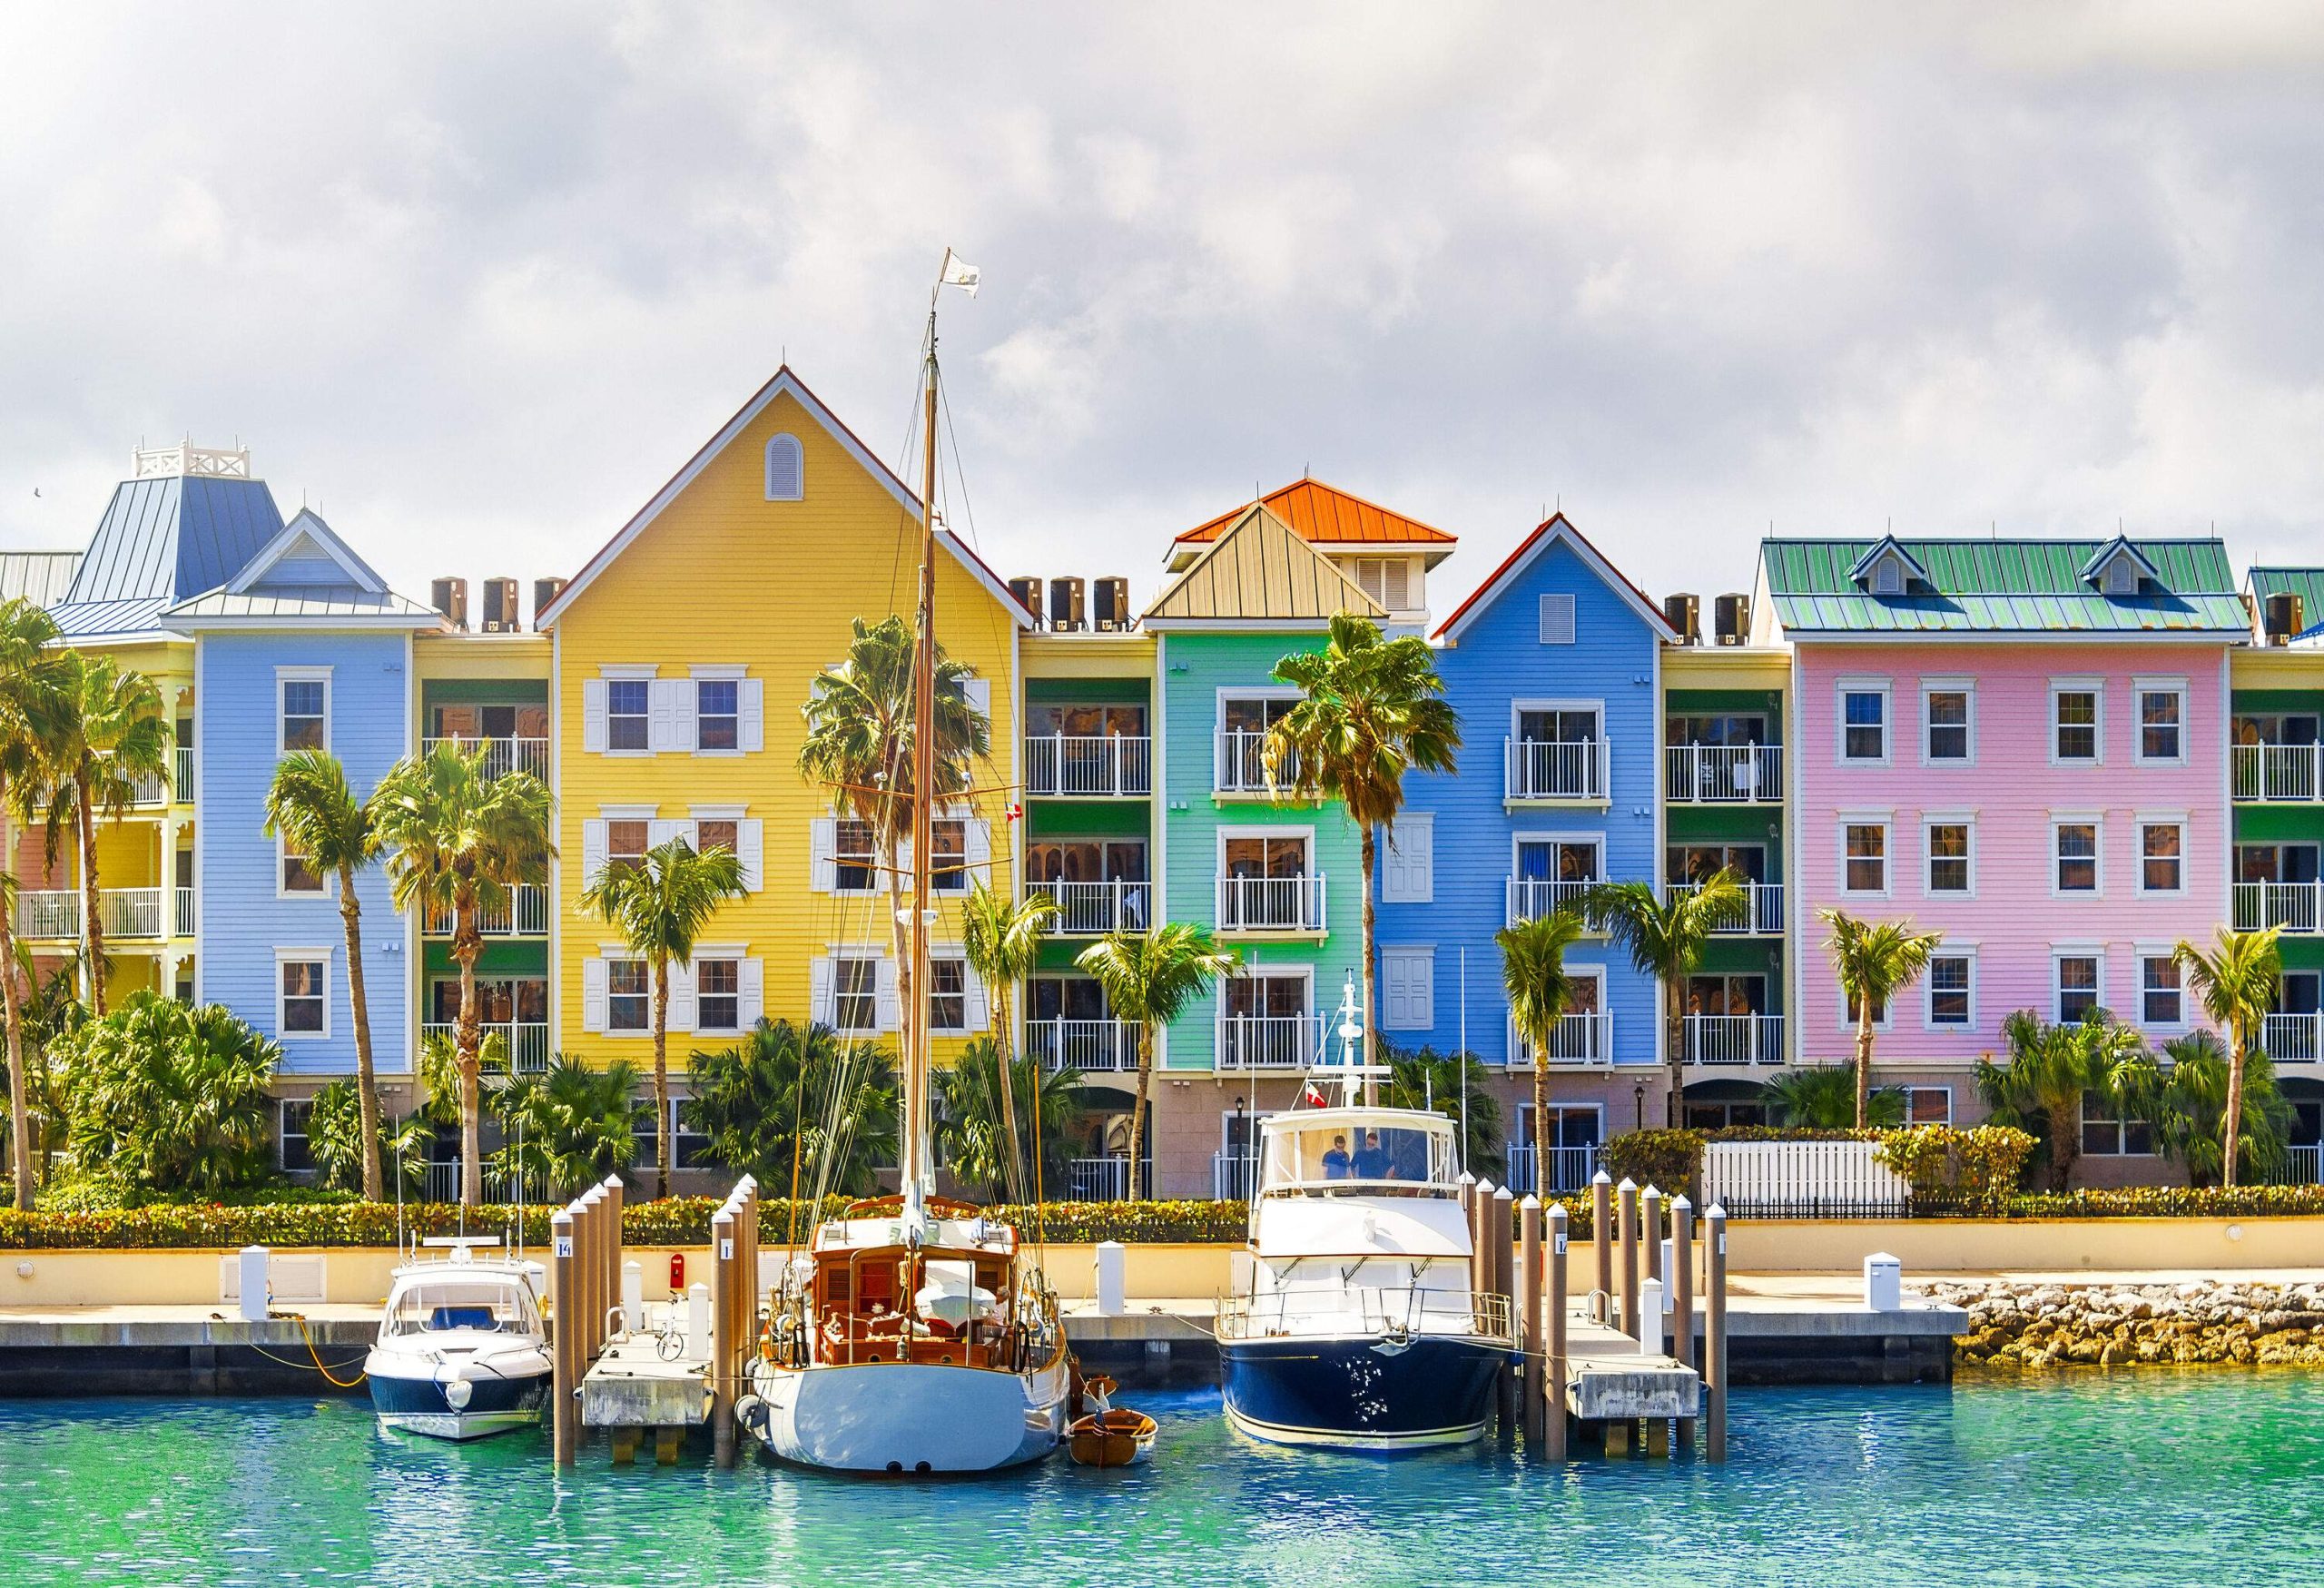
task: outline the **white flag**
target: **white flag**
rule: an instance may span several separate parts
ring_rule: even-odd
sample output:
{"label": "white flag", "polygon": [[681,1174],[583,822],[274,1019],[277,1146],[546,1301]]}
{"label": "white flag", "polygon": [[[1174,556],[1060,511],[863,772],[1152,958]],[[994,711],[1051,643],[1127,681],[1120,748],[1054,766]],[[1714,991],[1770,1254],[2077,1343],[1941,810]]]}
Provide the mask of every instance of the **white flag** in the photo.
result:
{"label": "white flag", "polygon": [[979,268],[960,259],[948,247],[940,280],[940,284],[960,286],[971,297],[975,296],[980,283],[980,271]]}

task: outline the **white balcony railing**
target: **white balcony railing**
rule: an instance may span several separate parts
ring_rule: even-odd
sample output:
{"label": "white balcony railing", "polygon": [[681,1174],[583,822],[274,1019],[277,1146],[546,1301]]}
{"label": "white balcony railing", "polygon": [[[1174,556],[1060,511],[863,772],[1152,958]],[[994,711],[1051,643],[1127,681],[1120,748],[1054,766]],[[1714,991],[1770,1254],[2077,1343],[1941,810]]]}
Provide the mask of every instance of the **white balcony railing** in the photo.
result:
{"label": "white balcony railing", "polygon": [[2324,797],[2324,745],[2230,745],[2231,794],[2236,802],[2313,802]]}
{"label": "white balcony railing", "polygon": [[1506,924],[1513,925],[1543,917],[1561,910],[1579,910],[1588,892],[1600,884],[1597,879],[1567,880],[1556,879],[1509,878],[1506,883]]}
{"label": "white balcony railing", "polygon": [[1665,796],[1670,803],[1778,803],[1782,798],[1781,746],[1762,745],[1713,745],[1689,744],[1666,746]]}
{"label": "white balcony railing", "polygon": [[[1571,1013],[1561,1016],[1551,1034],[1547,1060],[1553,1065],[1601,1065],[1612,1062],[1611,1013]],[[1518,1032],[1512,1044],[1512,1068],[1532,1068],[1535,1058],[1523,1033]]]}
{"label": "white balcony railing", "polygon": [[1505,770],[1505,798],[1510,802],[1607,800],[1610,784],[1610,740],[1604,739],[1565,741],[1546,741],[1509,738],[1504,741]]}
{"label": "white balcony railing", "polygon": [[2293,1184],[2316,1184],[2324,1181],[2324,1146],[2311,1143],[2291,1145],[2286,1149],[2288,1179]]}
{"label": "white balcony railing", "polygon": [[195,783],[194,773],[194,752],[192,746],[178,746],[173,753],[174,773],[174,796],[177,803],[189,804],[193,801]]}
{"label": "white balcony railing", "polygon": [[194,891],[191,886],[181,886],[173,888],[173,934],[180,938],[193,937],[196,932],[196,920]]}
{"label": "white balcony railing", "polygon": [[1029,892],[1048,895],[1058,906],[1052,932],[1065,935],[1098,935],[1118,931],[1144,932],[1150,922],[1151,883],[1139,881],[1087,882],[1046,881],[1029,883]]}
{"label": "white balcony railing", "polygon": [[131,804],[140,807],[169,804],[172,797],[171,783],[167,773],[150,773],[140,774],[132,780]]}
{"label": "white balcony railing", "polygon": [[1027,1051],[1050,1069],[1068,1067],[1083,1071],[1123,1071],[1136,1069],[1138,1029],[1135,1022],[1110,1019],[1054,1019],[1029,1021],[1026,1029]]}
{"label": "white balcony railing", "polygon": [[1221,1014],[1217,1020],[1215,1067],[1220,1070],[1294,1070],[1305,1068],[1321,1050],[1323,1031],[1320,1017],[1306,1015],[1246,1015]]}
{"label": "white balcony railing", "polygon": [[[75,939],[82,932],[82,894],[78,889],[19,892],[14,919],[16,934],[28,938]],[[123,939],[159,939],[164,935],[163,889],[102,889],[100,894],[100,926],[108,937]]]}
{"label": "white balcony railing", "polygon": [[[1268,794],[1273,792],[1265,770],[1264,749],[1268,735],[1260,731],[1219,731],[1214,737],[1214,793],[1238,794]],[[1296,786],[1298,774],[1296,756],[1287,757],[1278,774],[1280,786]]]}
{"label": "white balcony railing", "polygon": [[[546,936],[547,930],[547,891],[539,885],[521,884],[508,892],[508,897],[497,905],[478,904],[478,932],[487,937]],[[430,907],[424,924],[424,936],[448,937],[454,932],[456,912],[448,907]]]}
{"label": "white balcony railing", "polygon": [[1250,1200],[1259,1179],[1259,1159],[1254,1153],[1221,1153],[1212,1156],[1213,1198],[1216,1200]]}
{"label": "white balcony railing", "polygon": [[2258,931],[2274,925],[2293,935],[2316,933],[2324,919],[2324,882],[2264,883],[2235,883],[2232,904],[2233,924],[2236,931]]}
{"label": "white balcony railing", "polygon": [[1123,735],[1085,736],[1029,736],[1026,741],[1027,794],[1038,796],[1080,797],[1144,797],[1151,793],[1151,743],[1149,737]]}
{"label": "white balcony railing", "polygon": [[2307,1062],[2324,1058],[2324,1014],[2311,1013],[2274,1013],[2263,1017],[2260,1045],[2270,1059],[2277,1062]]}
{"label": "white balcony railing", "polygon": [[484,774],[488,777],[498,777],[515,771],[523,771],[545,781],[548,778],[548,739],[529,737],[487,737],[473,735],[447,735],[422,739],[422,755],[431,755],[438,745],[450,745],[470,755],[481,748],[484,752]]}
{"label": "white balcony railing", "polygon": [[1216,926],[1219,931],[1319,932],[1325,929],[1325,878],[1320,874],[1264,877],[1217,877]]}
{"label": "white balcony railing", "polygon": [[[1778,935],[1784,931],[1782,883],[1748,883],[1744,884],[1747,904],[1745,915],[1734,923],[1715,929],[1721,935]],[[1699,883],[1674,883],[1666,885],[1666,894],[1673,903],[1699,891]]]}
{"label": "white balcony railing", "polygon": [[1575,1192],[1586,1189],[1602,1159],[1602,1149],[1595,1146],[1562,1146],[1548,1149],[1548,1185],[1536,1183],[1537,1149],[1530,1143],[1510,1143],[1504,1149],[1505,1183],[1515,1195]]}
{"label": "white balcony railing", "polygon": [[1783,1016],[1769,1014],[1734,1014],[1714,1015],[1689,1014],[1680,1017],[1681,1054],[1684,1063],[1711,1065],[1775,1065],[1783,1060]]}
{"label": "white balcony railing", "polygon": [[1071,1159],[1067,1165],[1065,1199],[1078,1201],[1108,1201],[1128,1199],[1129,1193],[1129,1161],[1125,1156]]}
{"label": "white balcony railing", "polygon": [[[549,1029],[546,1022],[487,1022],[481,1024],[482,1038],[487,1041],[497,1036],[506,1047],[513,1070],[519,1073],[536,1073],[547,1070],[550,1055]],[[458,1027],[453,1022],[430,1022],[421,1026],[422,1041],[440,1035],[448,1043],[457,1043]]]}

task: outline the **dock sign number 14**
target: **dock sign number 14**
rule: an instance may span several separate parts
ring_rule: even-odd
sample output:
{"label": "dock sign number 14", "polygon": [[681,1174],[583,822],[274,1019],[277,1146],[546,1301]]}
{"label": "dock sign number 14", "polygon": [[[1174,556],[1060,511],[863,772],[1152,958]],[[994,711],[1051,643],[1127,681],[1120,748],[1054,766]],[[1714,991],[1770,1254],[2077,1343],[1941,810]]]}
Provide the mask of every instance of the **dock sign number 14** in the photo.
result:
{"label": "dock sign number 14", "polygon": [[571,1258],[575,1254],[575,1247],[574,1238],[570,1236],[558,1236],[554,1238],[553,1256],[559,1258]]}

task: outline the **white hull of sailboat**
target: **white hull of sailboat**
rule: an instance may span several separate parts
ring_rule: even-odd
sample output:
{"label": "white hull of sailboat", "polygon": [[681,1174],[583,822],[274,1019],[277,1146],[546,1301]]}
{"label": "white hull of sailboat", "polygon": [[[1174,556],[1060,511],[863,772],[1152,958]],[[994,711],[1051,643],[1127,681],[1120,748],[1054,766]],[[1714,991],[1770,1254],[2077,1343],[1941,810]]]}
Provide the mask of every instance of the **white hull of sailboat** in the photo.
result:
{"label": "white hull of sailboat", "polygon": [[960,1474],[991,1471],[1045,1459],[1061,1442],[1069,1383],[1063,1354],[1055,1362],[1023,1374],[938,1365],[891,1363],[784,1368],[763,1361],[753,1366],[750,1386],[754,1398],[740,1407],[744,1426],[778,1459],[802,1465],[844,1472],[902,1475]]}

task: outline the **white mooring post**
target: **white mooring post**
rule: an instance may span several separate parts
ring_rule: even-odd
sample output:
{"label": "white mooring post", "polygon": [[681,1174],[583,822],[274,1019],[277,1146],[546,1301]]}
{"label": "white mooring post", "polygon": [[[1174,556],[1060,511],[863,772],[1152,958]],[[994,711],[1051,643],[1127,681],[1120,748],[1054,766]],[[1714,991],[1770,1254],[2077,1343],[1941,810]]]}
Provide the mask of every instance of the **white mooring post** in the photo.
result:
{"label": "white mooring post", "polygon": [[245,1322],[265,1322],[269,1317],[270,1302],[268,1275],[269,1248],[253,1244],[239,1250],[237,1264],[239,1316]]}
{"label": "white mooring post", "polygon": [[622,1263],[620,1292],[625,1330],[634,1335],[644,1330],[644,1287],[642,1265],[636,1259],[627,1259]]}
{"label": "white mooring post", "polygon": [[1901,1261],[1896,1256],[1883,1252],[1876,1252],[1866,1257],[1864,1262],[1865,1305],[1869,1311],[1894,1311],[1901,1309]]}
{"label": "white mooring post", "polygon": [[1095,1284],[1098,1310],[1103,1316],[1120,1317],[1127,1312],[1126,1247],[1118,1241],[1104,1241],[1097,1246],[1095,1257]]}
{"label": "white mooring post", "polygon": [[1664,1292],[1662,1282],[1659,1278],[1648,1277],[1640,1284],[1640,1321],[1637,1337],[1639,1356],[1656,1356],[1663,1354]]}
{"label": "white mooring post", "polygon": [[686,1308],[685,1317],[686,1352],[689,1358],[708,1360],[712,1350],[712,1330],[710,1289],[707,1282],[696,1280],[688,1287],[685,1298]]}

